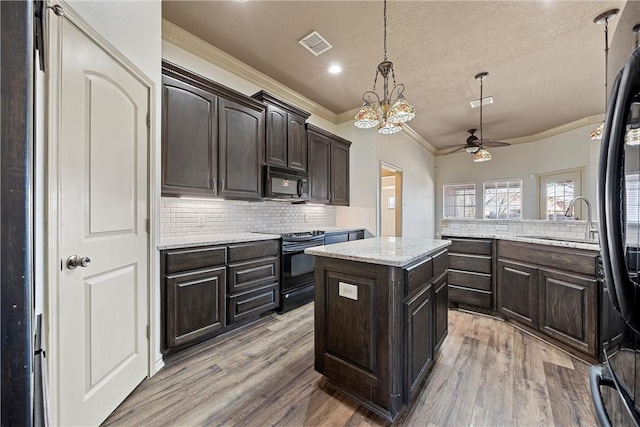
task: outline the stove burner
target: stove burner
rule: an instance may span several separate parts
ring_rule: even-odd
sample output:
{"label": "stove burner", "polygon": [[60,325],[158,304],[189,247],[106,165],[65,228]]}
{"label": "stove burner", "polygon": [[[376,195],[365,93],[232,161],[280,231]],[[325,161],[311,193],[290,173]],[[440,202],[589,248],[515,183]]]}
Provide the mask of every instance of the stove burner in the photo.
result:
{"label": "stove burner", "polygon": [[307,237],[324,235],[324,231],[320,230],[312,230],[314,231],[302,232],[298,232],[286,233],[282,234],[283,239],[284,238],[301,237]]}

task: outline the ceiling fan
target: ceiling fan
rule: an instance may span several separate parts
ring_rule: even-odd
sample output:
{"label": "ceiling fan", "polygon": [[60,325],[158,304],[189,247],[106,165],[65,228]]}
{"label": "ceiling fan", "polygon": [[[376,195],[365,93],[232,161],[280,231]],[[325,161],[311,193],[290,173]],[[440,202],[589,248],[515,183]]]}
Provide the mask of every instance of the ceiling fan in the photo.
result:
{"label": "ceiling fan", "polygon": [[452,145],[443,147],[443,149],[453,149],[444,154],[447,155],[463,150],[474,155],[474,162],[479,162],[491,160],[491,155],[485,147],[501,147],[510,145],[509,143],[497,141],[492,141],[488,139],[484,139],[482,133],[482,121],[483,117],[482,113],[483,109],[483,80],[488,76],[488,72],[481,72],[476,75],[475,79],[480,81],[480,139],[475,135],[476,129],[470,129],[466,131],[470,134],[467,138],[465,144]]}

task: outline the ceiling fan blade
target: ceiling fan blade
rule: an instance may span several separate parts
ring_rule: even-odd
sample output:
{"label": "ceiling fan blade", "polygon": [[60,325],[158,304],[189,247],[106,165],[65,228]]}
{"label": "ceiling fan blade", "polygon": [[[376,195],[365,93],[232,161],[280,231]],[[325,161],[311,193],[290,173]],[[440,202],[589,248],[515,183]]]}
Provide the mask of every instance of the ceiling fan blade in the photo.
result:
{"label": "ceiling fan blade", "polygon": [[444,155],[446,155],[451,154],[456,152],[461,151],[469,146],[466,145],[466,144],[462,146],[459,146],[456,148],[448,152],[444,153]]}
{"label": "ceiling fan blade", "polygon": [[509,143],[497,141],[487,141],[483,143],[485,144],[484,145],[492,147],[502,147],[512,145]]}
{"label": "ceiling fan blade", "polygon": [[466,144],[454,144],[456,145],[451,145],[445,146],[440,148],[440,150],[450,149],[464,147],[462,148],[469,146]]}

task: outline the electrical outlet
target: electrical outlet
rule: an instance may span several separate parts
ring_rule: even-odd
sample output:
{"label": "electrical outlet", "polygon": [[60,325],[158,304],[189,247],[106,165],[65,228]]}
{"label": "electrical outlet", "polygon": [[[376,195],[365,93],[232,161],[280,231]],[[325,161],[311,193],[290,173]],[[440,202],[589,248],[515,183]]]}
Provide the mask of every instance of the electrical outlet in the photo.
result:
{"label": "electrical outlet", "polygon": [[197,217],[197,226],[200,227],[204,227],[205,223],[205,215],[203,214],[198,214]]}
{"label": "electrical outlet", "polygon": [[339,296],[354,300],[358,300],[357,292],[358,290],[357,286],[355,285],[343,282],[339,282]]}
{"label": "electrical outlet", "polygon": [[370,214],[368,213],[364,214],[363,213],[362,220],[364,222],[369,222],[370,220]]}

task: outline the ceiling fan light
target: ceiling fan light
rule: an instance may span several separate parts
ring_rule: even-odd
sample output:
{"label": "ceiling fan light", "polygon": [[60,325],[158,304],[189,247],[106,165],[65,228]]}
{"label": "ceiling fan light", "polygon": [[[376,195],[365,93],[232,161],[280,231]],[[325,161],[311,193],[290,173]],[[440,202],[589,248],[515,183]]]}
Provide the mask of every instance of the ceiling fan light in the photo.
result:
{"label": "ceiling fan light", "polygon": [[492,157],[489,151],[484,148],[480,148],[475,154],[473,160],[475,162],[482,162],[489,161],[493,158]]}
{"label": "ceiling fan light", "polygon": [[468,153],[472,154],[476,153],[479,149],[478,147],[474,146],[469,146],[471,147],[466,147],[465,150]]}
{"label": "ceiling fan light", "polygon": [[596,129],[590,132],[590,139],[593,140],[601,140],[602,138],[602,134],[604,127],[604,121],[602,121]]}
{"label": "ceiling fan light", "polygon": [[405,123],[411,120],[415,117],[415,107],[409,103],[404,96],[400,94],[397,99],[391,107],[389,111],[389,115],[388,120],[394,123]]}
{"label": "ceiling fan light", "polygon": [[378,132],[382,134],[388,135],[397,133],[398,132],[403,128],[400,124],[396,124],[389,121],[386,122],[378,126]]}
{"label": "ceiling fan light", "polygon": [[369,102],[365,102],[360,110],[355,117],[354,125],[359,128],[363,129],[367,129],[372,128],[378,126],[380,122],[378,114]]}

